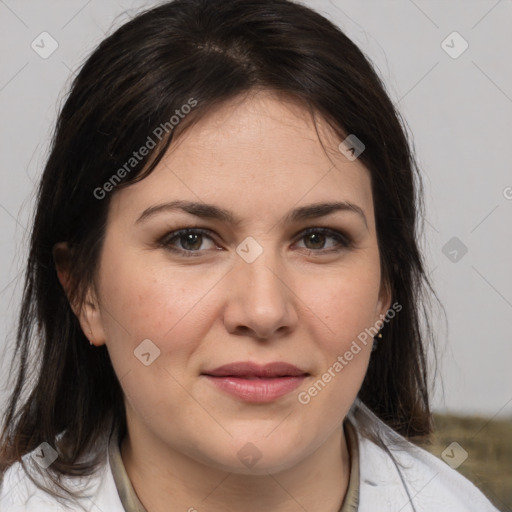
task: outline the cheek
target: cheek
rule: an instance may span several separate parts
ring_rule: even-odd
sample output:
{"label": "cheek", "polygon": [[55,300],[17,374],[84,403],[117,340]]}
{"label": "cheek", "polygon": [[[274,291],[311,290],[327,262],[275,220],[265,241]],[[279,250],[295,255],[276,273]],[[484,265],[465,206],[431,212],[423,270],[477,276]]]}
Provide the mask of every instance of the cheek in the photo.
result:
{"label": "cheek", "polygon": [[149,264],[150,259],[145,252],[134,251],[130,254],[118,255],[114,250],[105,251],[100,276],[101,287],[100,291],[103,303],[109,308],[105,319],[108,328],[113,330],[112,334],[121,329],[128,331],[133,338],[144,338],[152,336],[160,340],[184,319],[201,301],[206,292],[215,284],[216,276],[210,272],[198,272],[192,268],[175,268],[163,258],[157,262]]}
{"label": "cheek", "polygon": [[302,388],[297,398],[300,406],[309,412],[304,423],[311,428],[315,428],[315,420],[309,418],[321,418],[326,425],[337,425],[345,417],[356,397],[365,377],[371,354],[373,338],[366,330],[373,325],[377,294],[370,281],[358,283],[356,288],[351,279],[338,281],[336,286],[332,286],[322,294],[315,295],[311,300],[311,309],[323,312],[310,331],[311,338],[315,340],[315,348],[319,357],[318,373]]}
{"label": "cheek", "polygon": [[151,379],[155,376],[155,366],[165,366],[174,371],[180,371],[187,357],[195,348],[196,339],[201,339],[201,330],[207,328],[207,313],[204,312],[205,294],[215,284],[216,278],[207,272],[200,273],[174,269],[167,265],[149,267],[142,257],[138,255],[119,257],[115,254],[105,252],[100,273],[101,314],[109,353],[118,376],[122,376],[129,371],[139,372],[143,366],[137,356],[138,348],[144,340],[152,340],[146,345],[160,358],[157,365],[152,365]]}
{"label": "cheek", "polygon": [[166,268],[156,269],[145,266],[143,260],[105,258],[101,276],[102,318],[109,355],[126,399],[131,405],[132,410],[149,425],[155,423],[155,410],[167,425],[175,424],[184,404],[191,400],[182,384],[186,380],[189,361],[208,328],[208,310],[205,311],[204,293],[213,285],[210,278],[195,276],[194,280],[187,273]]}
{"label": "cheek", "polygon": [[315,314],[308,323],[310,338],[314,340],[321,362],[318,373],[308,387],[302,389],[301,403],[334,424],[346,414],[356,396],[365,376],[371,354],[373,339],[368,329],[374,325],[379,297],[380,274],[379,267],[374,267],[372,258],[365,263],[362,258],[359,265],[346,266],[329,276],[319,279],[310,279],[303,281],[301,297],[307,297],[306,306]]}
{"label": "cheek", "polygon": [[[348,265],[318,279],[310,278],[303,280],[302,289],[300,296],[304,298],[304,302],[317,318],[316,324],[320,330],[315,339],[324,340],[331,352],[341,350],[363,331],[374,324],[379,303],[380,273],[378,267],[360,264],[360,268]],[[325,332],[322,337],[319,332]]]}

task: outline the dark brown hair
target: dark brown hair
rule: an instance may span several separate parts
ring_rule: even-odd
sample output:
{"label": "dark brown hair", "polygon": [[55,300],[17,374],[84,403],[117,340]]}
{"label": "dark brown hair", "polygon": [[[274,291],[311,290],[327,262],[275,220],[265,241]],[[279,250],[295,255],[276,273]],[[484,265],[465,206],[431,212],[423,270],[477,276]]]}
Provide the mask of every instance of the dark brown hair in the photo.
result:
{"label": "dark brown hair", "polygon": [[[122,391],[104,346],[91,348],[70,305],[69,299],[82,305],[87,287],[94,282],[111,194],[99,199],[94,192],[119,170],[152,133],[193,97],[198,105],[179,123],[179,130],[184,130],[221,103],[257,88],[274,91],[300,101],[308,111],[327,120],[342,140],[348,134],[355,134],[366,146],[359,159],[370,171],[383,279],[391,291],[392,300],[403,308],[383,329],[384,338],[373,355],[359,397],[371,411],[398,432],[408,437],[430,433],[431,427],[425,346],[431,335],[425,291],[431,290],[418,247],[418,229],[422,210],[421,181],[404,124],[367,57],[336,26],[312,10],[287,0],[175,0],[139,15],[104,40],[90,56],[74,80],[57,122],[52,148],[40,182],[12,369],[17,378],[5,414],[0,445],[0,476],[13,463],[45,441],[53,443],[60,455],[50,469],[57,474],[75,475],[91,473],[102,457],[95,442],[106,429],[126,429]],[[73,247],[71,266],[74,286],[68,300],[57,277],[51,248],[60,241],[68,241]],[[170,129],[155,148],[142,158],[136,172],[123,174],[119,187],[144,178],[153,170],[178,132]],[[78,458],[90,453],[88,461],[77,464]]]}

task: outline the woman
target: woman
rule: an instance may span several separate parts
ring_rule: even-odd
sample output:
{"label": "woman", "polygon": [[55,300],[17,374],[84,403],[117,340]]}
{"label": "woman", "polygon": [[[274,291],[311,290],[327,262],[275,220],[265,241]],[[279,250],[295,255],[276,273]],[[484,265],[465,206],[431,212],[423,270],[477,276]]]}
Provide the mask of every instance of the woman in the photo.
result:
{"label": "woman", "polygon": [[[284,0],[175,0],[136,17],[105,40],[89,58],[75,80],[58,120],[52,149],[40,185],[17,342],[17,381],[5,416],[1,447],[1,510],[204,511],[334,511],[495,510],[481,493],[443,462],[405,440],[431,432],[424,333],[419,329],[422,293],[428,285],[417,243],[417,170],[400,119],[372,67],[355,45],[329,21],[303,6]],[[29,357],[40,363],[32,368]]]}

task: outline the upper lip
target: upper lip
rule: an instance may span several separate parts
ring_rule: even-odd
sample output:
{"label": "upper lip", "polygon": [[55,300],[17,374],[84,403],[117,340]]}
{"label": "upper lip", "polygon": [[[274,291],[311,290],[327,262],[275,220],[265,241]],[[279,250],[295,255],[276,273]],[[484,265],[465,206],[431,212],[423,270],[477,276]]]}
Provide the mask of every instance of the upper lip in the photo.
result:
{"label": "upper lip", "polygon": [[214,369],[203,372],[204,375],[219,377],[226,377],[230,376],[237,377],[252,377],[267,378],[276,377],[299,376],[307,375],[308,373],[293,365],[285,362],[273,362],[262,365],[253,362],[247,361],[245,362],[235,362],[223,365]]}

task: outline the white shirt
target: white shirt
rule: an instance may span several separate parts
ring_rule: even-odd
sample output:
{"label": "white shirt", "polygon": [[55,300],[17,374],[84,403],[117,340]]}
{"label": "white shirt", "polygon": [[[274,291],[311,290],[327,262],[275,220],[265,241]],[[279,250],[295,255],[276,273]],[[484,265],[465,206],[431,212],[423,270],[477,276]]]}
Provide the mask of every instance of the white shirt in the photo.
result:
{"label": "white shirt", "polygon": [[[356,429],[359,457],[359,505],[356,512],[499,512],[472,483],[435,456],[405,440],[373,415],[360,401],[347,418]],[[16,463],[7,470],[0,488],[0,512],[48,512],[79,511],[84,509],[88,512],[126,512],[118,493],[109,458],[109,450],[107,446],[105,462],[92,476],[66,480],[66,484],[73,489],[87,490],[87,497],[80,502],[84,508],[60,505],[55,499],[34,485],[24,472],[20,463]],[[372,421],[378,428],[390,453],[385,449],[361,434],[360,429],[362,422],[367,425]]]}

